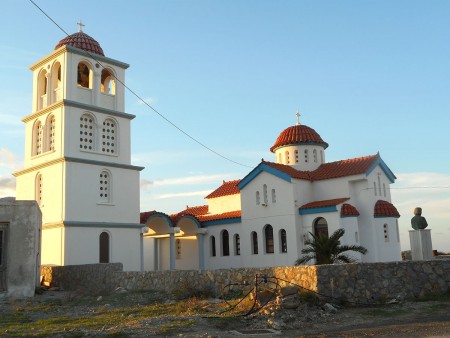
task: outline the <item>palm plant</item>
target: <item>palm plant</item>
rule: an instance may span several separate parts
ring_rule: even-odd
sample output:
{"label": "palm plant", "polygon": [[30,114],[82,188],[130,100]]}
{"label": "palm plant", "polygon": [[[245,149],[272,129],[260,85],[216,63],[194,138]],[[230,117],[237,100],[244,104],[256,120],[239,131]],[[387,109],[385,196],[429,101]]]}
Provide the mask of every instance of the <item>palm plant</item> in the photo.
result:
{"label": "palm plant", "polygon": [[317,265],[339,263],[350,263],[356,260],[343,253],[349,251],[354,251],[363,254],[367,254],[367,249],[359,245],[340,245],[340,240],[346,231],[343,229],[337,229],[329,238],[327,235],[322,233],[317,236],[310,232],[311,237],[305,241],[306,247],[300,252],[304,255],[296,260],[295,265],[305,264],[311,260],[315,260]]}

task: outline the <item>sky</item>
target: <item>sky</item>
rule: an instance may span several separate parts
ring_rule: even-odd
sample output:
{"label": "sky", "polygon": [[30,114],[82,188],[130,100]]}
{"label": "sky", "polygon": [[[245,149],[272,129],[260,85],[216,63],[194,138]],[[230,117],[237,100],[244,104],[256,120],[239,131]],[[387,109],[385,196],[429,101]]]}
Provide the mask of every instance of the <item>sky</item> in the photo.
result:
{"label": "sky", "polygon": [[[242,178],[263,159],[276,161],[269,149],[283,130],[296,122],[295,112],[300,111],[302,123],[316,130],[329,145],[325,154],[327,162],[379,153],[398,179],[391,187],[392,201],[401,214],[399,221],[402,250],[408,250],[410,223],[415,207],[420,206],[431,230],[434,250],[450,252],[450,25],[450,1],[378,0],[308,1],[226,0],[172,0],[126,1],[120,0],[76,1],[34,0],[39,7],[69,34],[76,33],[80,19],[85,24],[84,32],[97,40],[108,57],[130,64],[126,74],[126,84],[164,117],[159,116],[130,92],[126,92],[126,112],[137,116],[132,123],[132,164],[146,167],[141,173],[140,211],[158,210],[169,214],[180,211],[186,207],[206,204],[204,197],[225,181]],[[24,125],[20,120],[31,113],[32,74],[28,67],[50,53],[65,34],[29,0],[2,1],[2,33],[0,37],[0,66],[2,74],[0,84],[0,197],[15,196],[15,180],[11,172],[23,168],[24,148]]]}

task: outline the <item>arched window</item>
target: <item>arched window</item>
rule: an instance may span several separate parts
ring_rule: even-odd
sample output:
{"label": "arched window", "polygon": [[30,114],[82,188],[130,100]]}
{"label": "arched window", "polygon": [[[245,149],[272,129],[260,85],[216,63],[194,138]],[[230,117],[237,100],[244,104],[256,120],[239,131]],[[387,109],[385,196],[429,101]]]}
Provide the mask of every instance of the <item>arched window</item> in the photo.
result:
{"label": "arched window", "polygon": [[52,113],[47,119],[46,125],[47,129],[47,146],[49,151],[54,151],[55,149],[55,117]]}
{"label": "arched window", "polygon": [[276,193],[275,189],[272,189],[271,192],[272,203],[276,203]]}
{"label": "arched window", "polygon": [[305,149],[304,152],[305,163],[308,163],[309,159],[309,156],[308,149]]}
{"label": "arched window", "polygon": [[108,233],[106,232],[102,232],[99,237],[99,262],[102,263],[109,263],[110,261],[110,257],[109,259],[110,253],[110,237]]}
{"label": "arched window", "polygon": [[295,163],[298,163],[299,161],[299,159],[298,150],[295,150],[294,154],[295,152]]}
{"label": "arched window", "polygon": [[374,180],[373,184],[374,188],[374,195],[377,196],[377,190],[376,183]]}
{"label": "arched window", "polygon": [[115,87],[116,85],[115,81],[115,77],[113,76],[111,71],[107,69],[103,69],[101,75],[101,92],[106,94],[115,95],[116,91]]}
{"label": "arched window", "polygon": [[80,118],[80,150],[94,151],[95,147],[95,119],[91,114],[85,113]]}
{"label": "arched window", "polygon": [[317,151],[315,148],[313,151],[313,159],[316,164],[317,162]]}
{"label": "arched window", "polygon": [[216,247],[215,236],[211,236],[210,239],[210,253],[212,257],[215,257],[216,255]]}
{"label": "arched window", "polygon": [[240,238],[239,234],[235,234],[234,237],[234,250],[235,250],[234,252],[236,256],[240,255]]}
{"label": "arched window", "polygon": [[264,203],[267,207],[268,203],[268,195],[267,186],[265,183],[263,186],[263,193]]}
{"label": "arched window", "polygon": [[33,148],[33,155],[38,155],[42,153],[43,151],[43,127],[41,122],[37,121],[34,126],[33,131],[33,143],[34,141]]}
{"label": "arched window", "polygon": [[317,236],[326,235],[324,236],[328,237],[328,226],[327,221],[323,218],[321,217],[317,219],[316,220],[314,223],[314,234]]}
{"label": "arched window", "polygon": [[90,66],[85,62],[81,62],[78,64],[77,77],[77,85],[80,87],[88,88],[92,88],[92,79]]}
{"label": "arched window", "polygon": [[379,194],[381,197],[381,179],[379,175],[378,178],[378,190],[379,188],[378,192],[379,190]]}
{"label": "arched window", "polygon": [[116,152],[116,139],[117,131],[116,122],[112,119],[108,118],[103,122],[102,133],[102,152],[104,153],[111,154],[115,154]]}
{"label": "arched window", "polygon": [[41,205],[42,207],[43,188],[43,181],[42,174],[38,173],[36,176],[35,181],[35,199],[40,207]]}
{"label": "arched window", "polygon": [[278,163],[282,164],[282,156],[281,151],[278,155]]}
{"label": "arched window", "polygon": [[260,192],[258,191],[256,191],[256,205],[259,205],[260,203]]}
{"label": "arched window", "polygon": [[286,231],[283,229],[282,228],[279,232],[280,246],[280,252],[283,253],[287,253],[287,240]]}
{"label": "arched window", "polygon": [[38,84],[37,88],[38,92],[38,109],[42,109],[47,107],[47,74],[46,70],[43,70],[39,73],[38,78]]}
{"label": "arched window", "polygon": [[274,244],[273,227],[269,224],[265,226],[264,230],[265,250],[266,253],[274,253]]}
{"label": "arched window", "polygon": [[58,61],[53,65],[51,74],[52,82],[51,80],[52,98],[52,103],[58,102],[62,99],[62,95],[61,74],[61,65]]}
{"label": "arched window", "polygon": [[258,254],[258,238],[257,233],[253,231],[251,234],[251,242],[252,254]]}
{"label": "arched window", "polygon": [[287,151],[286,150],[285,155],[286,164],[289,164],[290,163],[289,152]]}
{"label": "arched window", "polygon": [[386,197],[386,186],[384,182],[383,185],[383,196]]}
{"label": "arched window", "polygon": [[221,240],[222,238],[222,256],[229,256],[229,234],[227,230],[223,230],[222,233]]}
{"label": "arched window", "polygon": [[111,202],[111,175],[108,171],[104,170],[100,173],[99,178],[99,198],[100,202],[106,203]]}

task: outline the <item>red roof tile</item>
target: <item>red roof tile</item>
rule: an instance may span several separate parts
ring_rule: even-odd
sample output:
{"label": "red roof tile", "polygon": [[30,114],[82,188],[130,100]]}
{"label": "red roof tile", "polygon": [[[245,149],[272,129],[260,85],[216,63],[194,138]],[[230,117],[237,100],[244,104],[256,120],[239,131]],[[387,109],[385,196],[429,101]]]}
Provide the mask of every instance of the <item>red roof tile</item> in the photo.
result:
{"label": "red roof tile", "polygon": [[344,203],[341,208],[341,217],[344,216],[359,216],[360,214],[357,209],[353,206],[347,203]]}
{"label": "red roof tile", "polygon": [[305,125],[298,124],[287,128],[281,132],[274,144],[270,149],[271,152],[273,152],[278,148],[287,145],[302,144],[306,143],[307,144],[313,143],[318,144],[326,148],[328,147],[328,143],[325,142],[315,130]]}
{"label": "red roof tile", "polygon": [[240,181],[241,180],[234,180],[232,181],[223,181],[223,184],[218,188],[205,197],[206,199],[213,198],[237,194],[241,193],[240,192],[237,186]]}
{"label": "red roof tile", "polygon": [[236,218],[241,217],[241,210],[235,210],[237,211],[226,212],[221,214],[205,215],[201,215],[197,216],[197,219],[201,222],[214,221],[219,220]]}
{"label": "red roof tile", "polygon": [[263,161],[263,163],[275,169],[285,173],[293,178],[314,181],[336,178],[360,174],[366,173],[368,169],[372,166],[379,157],[377,153],[376,155],[344,160],[322,164],[315,171],[299,171],[289,165]]}
{"label": "red roof tile", "polygon": [[68,45],[93,53],[104,56],[103,50],[98,42],[90,36],[82,32],[77,32],[60,40],[58,44],[54,48],[55,50],[61,47],[61,46]]}
{"label": "red roof tile", "polygon": [[393,204],[383,200],[378,200],[375,205],[374,210],[374,217],[395,217],[399,219],[400,215],[398,211]]}
{"label": "red roof tile", "polygon": [[148,218],[152,215],[158,213],[157,211],[149,211],[147,212],[141,212],[140,215],[140,224],[145,224]]}
{"label": "red roof tile", "polygon": [[336,198],[338,199],[333,199],[318,201],[311,202],[304,205],[299,208],[300,209],[308,209],[326,207],[335,206],[349,200],[349,198]]}

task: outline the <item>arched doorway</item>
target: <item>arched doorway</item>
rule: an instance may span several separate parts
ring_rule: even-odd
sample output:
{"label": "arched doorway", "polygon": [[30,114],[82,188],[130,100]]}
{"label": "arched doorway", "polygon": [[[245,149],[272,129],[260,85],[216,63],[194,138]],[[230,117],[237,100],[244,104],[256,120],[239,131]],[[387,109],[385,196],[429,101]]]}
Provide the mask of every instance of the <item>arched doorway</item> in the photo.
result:
{"label": "arched doorway", "polygon": [[328,224],[325,218],[321,217],[317,219],[316,219],[314,223],[314,234],[319,237],[322,235],[328,237]]}

